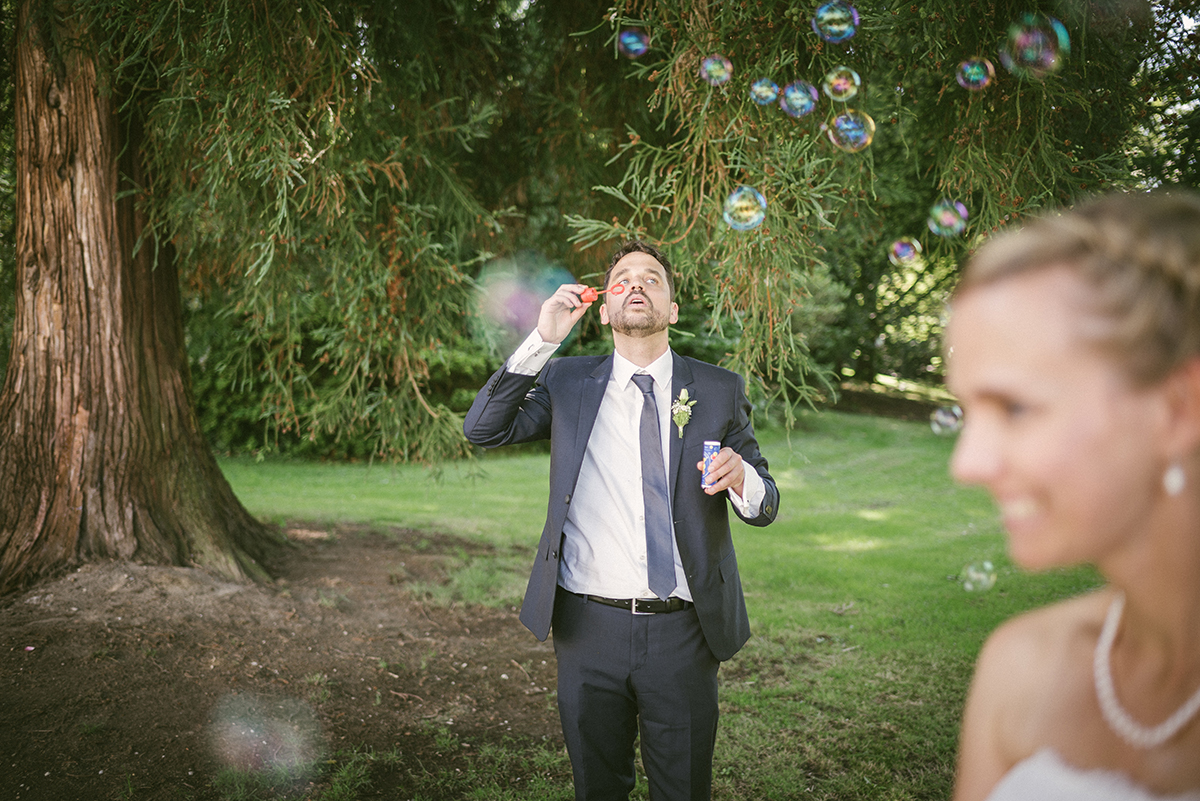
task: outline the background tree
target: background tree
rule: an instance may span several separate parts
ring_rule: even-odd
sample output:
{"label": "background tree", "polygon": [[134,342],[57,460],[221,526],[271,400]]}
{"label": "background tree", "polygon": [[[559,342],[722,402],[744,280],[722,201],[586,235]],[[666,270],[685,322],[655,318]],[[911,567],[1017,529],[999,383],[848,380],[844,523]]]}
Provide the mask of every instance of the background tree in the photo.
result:
{"label": "background tree", "polygon": [[[108,556],[202,564],[230,576],[253,573],[270,540],[229,494],[198,431],[203,428],[222,450],[281,445],[293,452],[437,462],[466,452],[457,412],[503,353],[470,336],[473,282],[493,257],[531,251],[580,279],[597,279],[608,240],[635,234],[666,242],[680,267],[687,310],[675,346],[763,378],[760,388],[798,402],[828,395],[845,375],[936,376],[940,304],[962,257],[982,236],[1042,207],[1108,186],[1194,181],[1196,35],[1183,0],[1040,5],[1063,20],[1072,40],[1064,68],[1037,81],[1001,69],[984,92],[967,92],[952,77],[962,58],[995,55],[1010,22],[1036,6],[1001,0],[976,9],[938,0],[861,3],[857,35],[834,44],[813,33],[810,8],[774,0],[739,3],[632,0],[617,4],[450,0],[256,3],[205,8],[162,2],[81,0],[66,7],[28,0],[21,23],[7,26],[20,57],[6,74],[16,105],[0,103],[0,124],[17,123],[13,148],[0,147],[17,203],[0,209],[0,275],[0,326],[13,325],[11,360],[0,399],[0,588],[11,588],[72,561]],[[864,86],[851,104],[874,118],[875,141],[854,154],[834,148],[822,126],[842,107],[822,97],[815,112],[797,119],[748,99],[751,79],[819,81],[839,64],[858,70]],[[721,201],[740,183],[757,187],[769,201],[762,226],[735,232],[721,220]],[[929,205],[943,195],[961,200],[972,212],[963,236],[939,240],[924,229]],[[734,80],[715,88],[697,79],[700,59],[717,51],[732,59]],[[650,51],[636,60],[618,56],[615,36],[627,26],[650,33]],[[883,254],[902,234],[922,238],[925,258],[895,267]],[[569,349],[603,350],[607,339],[587,327]]]}
{"label": "background tree", "polygon": [[[981,7],[939,2],[858,2],[861,23],[854,37],[826,42],[812,27],[813,9],[770,0],[739,3],[630,0],[615,6],[613,28],[638,27],[650,32],[653,50],[638,61],[637,78],[656,86],[651,102],[679,138],[664,148],[634,136],[625,149],[626,173],[609,191],[628,197],[628,219],[573,218],[577,240],[584,245],[649,230],[681,248],[685,285],[712,304],[714,321],[737,334],[730,365],[765,377],[791,399],[807,399],[845,373],[871,379],[881,370],[916,378],[939,370],[940,305],[965,254],[984,236],[1039,209],[1110,187],[1136,185],[1128,153],[1146,115],[1146,64],[1172,64],[1157,94],[1165,100],[1189,95],[1179,66],[1196,57],[1194,30],[1184,37],[1180,4],[992,2]],[[997,54],[1011,23],[1039,10],[1060,17],[1071,40],[1058,70],[1041,76],[1019,76],[1002,68]],[[781,87],[799,78],[818,86],[838,66],[851,66],[862,78],[862,88],[847,104],[820,97],[815,112],[795,119],[750,99],[750,82],[766,77]],[[769,201],[764,223],[749,231],[733,231],[721,221],[722,200],[741,184],[756,187]],[[849,153],[830,144],[834,117],[850,107],[867,113],[875,123],[874,141],[865,149]],[[942,196],[962,202],[971,214],[963,234],[945,239],[931,235],[925,224],[930,206]],[[961,60],[988,57],[997,71],[989,86],[976,93],[958,86],[954,75]],[[733,79],[716,88],[699,79],[701,59],[717,52],[733,64]],[[896,267],[885,256],[890,242],[903,235],[921,239],[924,258]],[[1155,171],[1194,159],[1174,152],[1170,124],[1160,126]],[[834,307],[840,286],[845,301],[835,325],[814,337],[814,321]],[[1182,116],[1195,109],[1175,102],[1173,113]]]}

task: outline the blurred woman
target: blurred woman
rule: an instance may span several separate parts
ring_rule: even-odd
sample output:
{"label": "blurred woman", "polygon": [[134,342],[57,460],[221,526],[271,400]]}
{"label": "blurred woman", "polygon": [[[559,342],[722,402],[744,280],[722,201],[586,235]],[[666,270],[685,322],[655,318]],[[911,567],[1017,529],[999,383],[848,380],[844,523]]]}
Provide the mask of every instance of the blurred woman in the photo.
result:
{"label": "blurred woman", "polygon": [[1108,196],[991,240],[974,256],[952,301],[948,337],[948,383],[965,411],[965,423],[950,466],[957,481],[986,487],[1000,508],[1013,562],[1028,570],[1092,563],[1108,582],[1103,589],[1010,619],[989,637],[980,655],[964,715],[955,797],[957,801],[1025,799],[1127,799],[1200,798],[1200,197],[1186,193]]}

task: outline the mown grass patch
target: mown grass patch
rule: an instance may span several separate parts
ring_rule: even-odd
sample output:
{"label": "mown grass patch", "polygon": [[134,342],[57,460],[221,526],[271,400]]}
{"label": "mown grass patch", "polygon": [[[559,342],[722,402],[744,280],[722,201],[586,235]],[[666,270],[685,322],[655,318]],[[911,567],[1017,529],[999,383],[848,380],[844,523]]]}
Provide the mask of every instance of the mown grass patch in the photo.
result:
{"label": "mown grass patch", "polygon": [[[991,502],[981,490],[955,486],[946,471],[953,440],[936,437],[925,424],[828,412],[804,414],[792,434],[761,432],[760,440],[781,491],[779,518],[767,529],[733,523],[738,557],[755,635],[740,654],[722,667],[722,716],[714,778],[714,799],[916,799],[949,797],[952,781],[959,719],[975,656],[988,632],[1012,614],[1097,587],[1097,575],[1085,568],[1030,575],[1012,568]],[[549,460],[545,454],[524,452],[516,455],[488,454],[472,467],[451,467],[435,482],[422,468],[225,459],[221,465],[247,508],[265,519],[368,523],[455,534],[492,546],[494,555],[466,554],[452,559],[448,583],[426,589],[429,600],[507,605],[519,594],[544,520]],[[418,798],[570,798],[570,772],[564,755],[541,744],[513,741],[462,757],[453,771],[425,765]],[[992,561],[998,581],[987,593],[967,592],[960,579],[964,564]],[[644,780],[634,797],[646,798]]]}

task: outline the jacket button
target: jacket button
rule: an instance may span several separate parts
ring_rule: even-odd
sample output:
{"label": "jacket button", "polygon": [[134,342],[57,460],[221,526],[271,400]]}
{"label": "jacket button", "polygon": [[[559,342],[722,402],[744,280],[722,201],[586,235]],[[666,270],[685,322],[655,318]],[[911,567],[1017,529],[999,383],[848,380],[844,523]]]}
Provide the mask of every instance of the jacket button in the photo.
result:
{"label": "jacket button", "polygon": [[556,551],[552,551],[551,554],[551,558],[553,559],[557,559],[558,557],[558,552]]}
{"label": "jacket button", "polygon": [[769,505],[767,505],[764,510],[766,514],[770,515],[772,512],[772,507]]}
{"label": "jacket button", "polygon": [[571,500],[571,495],[567,494],[564,499],[564,503],[569,504]]}

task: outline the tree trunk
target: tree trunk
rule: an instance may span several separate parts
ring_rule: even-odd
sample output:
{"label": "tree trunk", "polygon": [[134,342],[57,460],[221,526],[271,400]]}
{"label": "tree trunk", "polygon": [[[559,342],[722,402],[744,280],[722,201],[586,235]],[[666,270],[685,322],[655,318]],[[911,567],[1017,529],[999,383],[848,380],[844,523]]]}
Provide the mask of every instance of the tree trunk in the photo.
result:
{"label": "tree trunk", "polygon": [[[113,96],[99,89],[95,60],[68,45],[53,57],[45,32],[26,25],[31,4],[25,0],[19,13],[15,75],[16,219],[16,309],[11,356],[0,397],[0,594],[25,585],[44,575],[81,562],[110,559],[203,567],[228,578],[266,575],[257,562],[273,539],[235,498],[200,431],[193,409],[183,334],[179,285],[172,252],[147,241],[136,247],[146,224],[133,188],[146,186],[140,165],[136,104],[118,112]],[[57,42],[69,41],[69,31],[58,31]]]}

